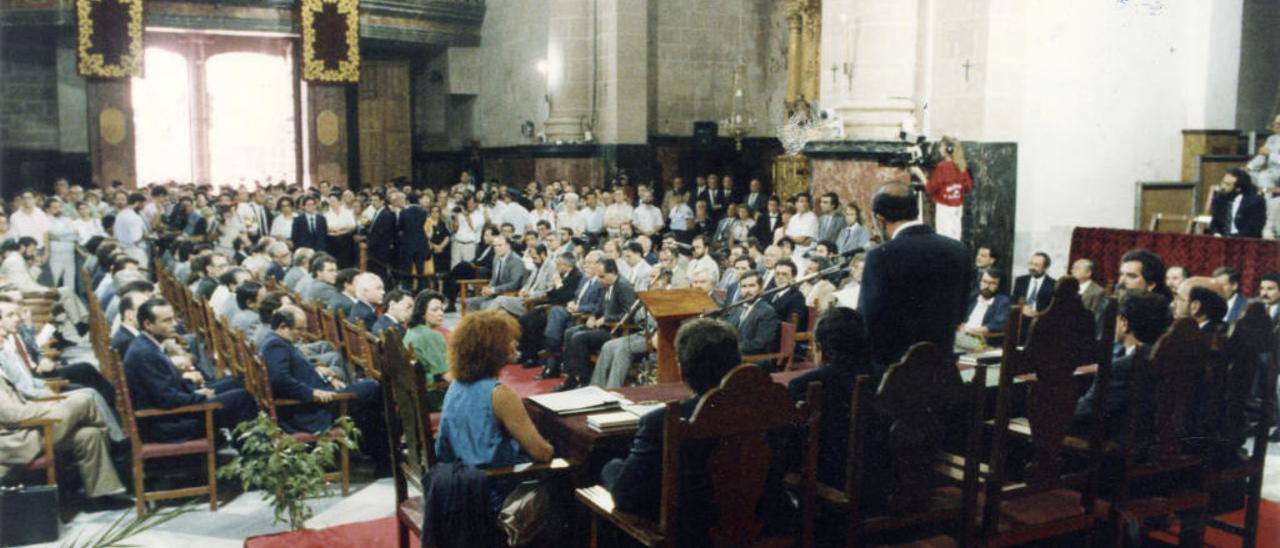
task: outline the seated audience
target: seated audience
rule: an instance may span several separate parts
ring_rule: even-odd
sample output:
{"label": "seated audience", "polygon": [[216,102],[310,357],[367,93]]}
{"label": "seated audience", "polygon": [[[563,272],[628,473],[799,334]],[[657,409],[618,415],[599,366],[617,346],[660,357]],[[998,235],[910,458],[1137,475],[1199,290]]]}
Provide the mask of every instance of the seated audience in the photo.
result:
{"label": "seated audience", "polygon": [[569,328],[565,334],[563,361],[568,377],[563,383],[555,388],[556,392],[583,386],[591,376],[591,367],[590,354],[597,351],[610,337],[611,325],[622,322],[636,300],[635,292],[627,281],[620,276],[616,262],[612,259],[605,259],[600,266],[601,273],[600,280],[604,293],[601,306],[585,323]]}
{"label": "seated audience", "polygon": [[362,379],[348,385],[325,369],[315,367],[294,345],[306,323],[305,313],[295,306],[283,306],[272,315],[270,322],[273,332],[264,339],[260,352],[266,364],[273,393],[276,397],[301,401],[301,405],[281,407],[278,411],[280,425],[288,432],[322,433],[332,425],[337,412],[336,407],[329,405],[338,393],[354,393],[355,399],[347,406],[350,415],[361,432],[360,445],[361,451],[375,463],[377,477],[390,474],[381,387],[376,380]]}
{"label": "seated audience", "polygon": [[1003,333],[1007,328],[1010,311],[1009,297],[997,292],[1004,274],[999,269],[989,268],[984,271],[978,293],[970,298],[967,313],[967,320],[957,330],[955,349],[957,353],[969,352],[986,347],[985,337],[991,333]]}
{"label": "seated audience", "polygon": [[[651,347],[650,335],[656,333],[657,325],[656,320],[646,311],[640,311],[640,315],[645,329],[608,340],[601,346],[591,378],[591,385],[607,388],[618,388],[625,384],[637,356],[647,355]],[[669,272],[658,267],[650,270],[649,290],[661,290],[668,289],[671,276]]]}
{"label": "seated audience", "polygon": [[[1158,295],[1129,288],[1121,294],[1117,312],[1114,339],[1117,344],[1104,399],[1100,404],[1104,419],[1110,422],[1123,416],[1131,399],[1129,381],[1134,365],[1148,358],[1151,348],[1168,327],[1171,320],[1166,302]],[[1093,383],[1085,394],[1078,400],[1074,417],[1075,430],[1082,433],[1087,432],[1093,416],[1094,402],[1097,396],[1099,379],[1095,376]],[[1107,427],[1112,436],[1120,433],[1113,422]]]}
{"label": "seated audience", "polygon": [[[252,419],[259,409],[252,396],[243,389],[230,384],[215,386],[200,386],[203,380],[198,373],[179,374],[178,369],[162,349],[163,342],[177,336],[176,328],[177,322],[173,307],[163,300],[153,298],[139,306],[137,317],[141,332],[129,347],[123,362],[125,373],[135,410],[158,409],[170,409],[207,402],[221,403],[221,407],[214,412],[215,425],[221,428],[232,428],[241,422]],[[163,416],[138,420],[143,440],[161,442],[178,442],[204,437],[203,415],[195,413]]]}
{"label": "seated audience", "polygon": [[377,320],[376,307],[381,306],[385,295],[385,290],[381,277],[374,273],[366,272],[357,274],[353,279],[351,286],[355,299],[346,311],[347,320],[353,322],[360,322],[367,328],[372,327]]}

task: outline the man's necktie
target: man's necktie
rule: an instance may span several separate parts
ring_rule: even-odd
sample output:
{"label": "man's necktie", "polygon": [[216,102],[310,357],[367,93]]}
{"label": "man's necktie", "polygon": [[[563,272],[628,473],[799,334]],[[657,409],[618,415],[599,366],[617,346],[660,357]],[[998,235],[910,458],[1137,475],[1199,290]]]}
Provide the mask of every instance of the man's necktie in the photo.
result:
{"label": "man's necktie", "polygon": [[316,230],[315,219],[314,215],[308,215],[309,226],[309,230],[314,237]]}
{"label": "man's necktie", "polygon": [[25,350],[25,346],[19,336],[15,333],[13,337],[14,346],[17,353],[23,361],[24,365],[31,371],[35,371],[36,367],[31,361],[29,355]]}

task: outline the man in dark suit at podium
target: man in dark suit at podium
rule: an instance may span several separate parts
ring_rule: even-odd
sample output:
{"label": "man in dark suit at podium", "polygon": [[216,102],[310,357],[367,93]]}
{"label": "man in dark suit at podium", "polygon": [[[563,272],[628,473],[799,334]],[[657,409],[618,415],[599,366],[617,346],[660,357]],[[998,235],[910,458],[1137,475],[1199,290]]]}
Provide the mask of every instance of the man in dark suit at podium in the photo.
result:
{"label": "man in dark suit at podium", "polygon": [[871,338],[874,366],[881,375],[889,365],[897,362],[911,345],[925,340],[945,349],[954,347],[956,327],[964,321],[973,272],[966,247],[958,241],[938,234],[930,227],[920,222],[917,195],[904,183],[890,183],[881,187],[872,199],[873,219],[885,242],[867,252],[859,301],[859,311],[864,314]]}
{"label": "man in dark suit at podium", "polygon": [[305,247],[320,252],[327,250],[327,223],[325,217],[318,212],[318,202],[315,196],[308,195],[302,199],[303,213],[294,217],[293,222],[291,237],[295,249]]}

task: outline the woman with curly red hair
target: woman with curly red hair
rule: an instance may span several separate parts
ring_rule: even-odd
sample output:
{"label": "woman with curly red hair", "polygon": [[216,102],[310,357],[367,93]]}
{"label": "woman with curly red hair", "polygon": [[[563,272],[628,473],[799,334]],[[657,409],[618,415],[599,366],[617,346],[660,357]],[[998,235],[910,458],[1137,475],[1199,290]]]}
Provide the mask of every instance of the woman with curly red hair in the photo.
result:
{"label": "woman with curly red hair", "polygon": [[[497,380],[503,366],[516,362],[516,346],[519,336],[519,327],[514,318],[504,312],[493,310],[467,314],[449,337],[449,360],[454,379],[446,392],[436,443],[436,453],[441,462],[457,462],[478,468],[503,467],[526,462],[548,462],[553,456],[553,448],[536,429],[518,395]],[[508,494],[498,488],[490,493],[495,509]]]}

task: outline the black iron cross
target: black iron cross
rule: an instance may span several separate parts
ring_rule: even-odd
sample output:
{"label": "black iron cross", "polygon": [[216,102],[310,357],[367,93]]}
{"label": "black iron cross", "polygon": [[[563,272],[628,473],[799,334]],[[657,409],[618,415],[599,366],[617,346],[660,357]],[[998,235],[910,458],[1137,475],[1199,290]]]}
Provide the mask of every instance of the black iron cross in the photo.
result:
{"label": "black iron cross", "polygon": [[102,55],[104,64],[110,66],[119,64],[123,55],[128,51],[129,39],[128,28],[130,7],[125,0],[103,0],[93,3],[90,12],[90,17],[93,29],[93,38],[88,52]]}

